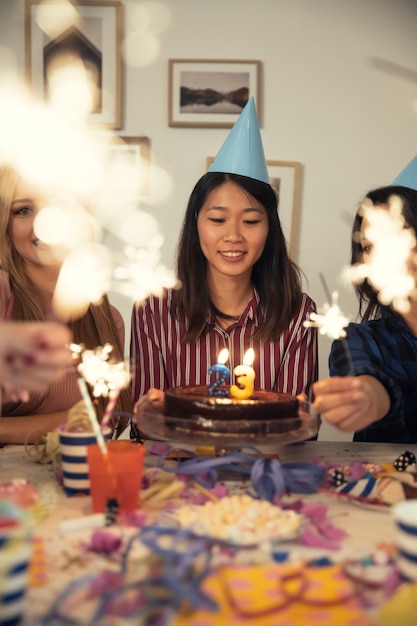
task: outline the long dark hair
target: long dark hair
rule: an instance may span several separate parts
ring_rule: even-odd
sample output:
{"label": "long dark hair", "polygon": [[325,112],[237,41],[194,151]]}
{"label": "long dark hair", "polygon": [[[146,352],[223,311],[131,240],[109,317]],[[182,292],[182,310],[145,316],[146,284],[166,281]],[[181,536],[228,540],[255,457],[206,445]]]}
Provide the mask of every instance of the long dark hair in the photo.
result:
{"label": "long dark hair", "polygon": [[[402,206],[401,212],[404,219],[407,224],[414,232],[417,236],[417,191],[403,186],[391,185],[377,188],[367,193],[364,199],[370,200],[373,205],[377,205],[388,204],[391,197],[396,196],[400,198]],[[359,317],[362,322],[372,319],[378,319],[381,315],[381,307],[378,297],[378,293],[366,279],[360,284],[354,287],[359,303]],[[351,265],[359,264],[363,262],[363,254],[361,244],[358,236],[363,220],[363,212],[360,203],[355,216],[352,229],[351,252]]]}
{"label": "long dark hair", "polygon": [[190,343],[202,335],[206,326],[207,314],[211,307],[206,274],[206,260],[201,249],[197,228],[197,218],[201,208],[212,191],[227,182],[233,182],[258,201],[266,209],[269,224],[268,233],[263,253],[252,268],[252,282],[259,295],[263,319],[262,323],[254,338],[263,341],[273,341],[278,339],[300,306],[302,295],[300,268],[289,258],[287,246],[278,215],[278,197],[269,184],[242,175],[208,172],[196,184],[190,196],[184,219],[177,252],[177,275],[182,286],[174,295],[174,305],[175,313],[185,315],[188,321],[188,329],[183,341]]}

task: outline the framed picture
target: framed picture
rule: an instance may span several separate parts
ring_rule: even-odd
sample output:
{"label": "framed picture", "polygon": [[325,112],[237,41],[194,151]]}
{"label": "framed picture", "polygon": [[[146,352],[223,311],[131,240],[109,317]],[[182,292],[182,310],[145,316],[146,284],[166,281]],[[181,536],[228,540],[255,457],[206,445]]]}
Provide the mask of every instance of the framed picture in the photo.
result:
{"label": "framed picture", "polygon": [[[299,214],[300,194],[301,176],[302,166],[300,162],[290,161],[267,160],[266,163],[270,180],[270,184],[279,197],[279,201],[278,212],[285,237],[289,245],[289,251],[291,258],[295,259],[297,251],[299,231]],[[215,157],[207,157],[206,162],[206,171],[213,161]]]}
{"label": "framed picture", "polygon": [[114,129],[121,129],[121,96],[122,74],[121,47],[122,23],[122,6],[119,0],[70,0],[64,4],[61,0],[26,0],[25,13],[26,74],[29,86],[38,98],[53,101],[69,103],[73,102],[74,107],[83,104],[89,122],[100,127]]}
{"label": "framed picture", "polygon": [[116,136],[112,136],[106,146],[108,150],[108,164],[114,171],[123,170],[129,176],[137,177],[137,187],[140,195],[148,195],[150,192],[150,138],[143,136],[134,137]]}
{"label": "framed picture", "polygon": [[232,127],[250,97],[254,97],[260,122],[261,103],[260,98],[260,76],[261,62],[256,60],[200,60],[170,59],[169,64],[169,103],[168,122],[170,127],[208,127],[225,128]]}
{"label": "framed picture", "polygon": [[277,194],[279,198],[279,202],[278,211],[284,234],[289,245],[290,257],[295,258],[298,244],[299,226],[299,215],[301,172],[302,167],[300,162],[288,161],[267,160],[266,162],[270,179],[270,184]]}

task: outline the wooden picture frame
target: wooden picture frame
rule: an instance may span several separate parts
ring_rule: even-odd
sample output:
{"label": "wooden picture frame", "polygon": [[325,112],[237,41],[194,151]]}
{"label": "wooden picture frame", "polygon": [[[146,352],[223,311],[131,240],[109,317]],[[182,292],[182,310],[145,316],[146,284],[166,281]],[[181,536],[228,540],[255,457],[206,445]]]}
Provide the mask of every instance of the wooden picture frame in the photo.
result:
{"label": "wooden picture frame", "polygon": [[[72,94],[76,93],[75,105],[80,102],[82,84],[84,88],[83,96],[88,97],[91,107],[88,116],[88,122],[100,128],[121,129],[122,93],[122,58],[121,54],[122,22],[122,3],[118,0],[72,0],[64,5],[60,0],[50,0],[44,3],[40,0],[25,0],[25,53],[26,75],[28,84],[35,96],[42,100],[48,100],[58,93],[57,86],[60,77],[60,90],[67,89],[65,93],[66,99],[70,100]],[[80,93],[75,92],[75,88],[80,88]],[[71,65],[67,60],[71,57]]]}
{"label": "wooden picture frame", "polygon": [[260,84],[261,62],[257,60],[169,59],[168,108],[168,123],[170,127],[210,128],[228,128],[232,127],[250,97],[254,96],[259,122],[261,126],[261,93]]}
{"label": "wooden picture frame", "polygon": [[294,259],[297,253],[299,232],[300,199],[302,166],[300,162],[292,161],[268,160],[266,162],[271,185],[279,197],[279,201],[278,212],[285,237],[289,245],[290,256]]}
{"label": "wooden picture frame", "polygon": [[[302,166],[300,162],[294,161],[266,160],[267,167],[271,185],[279,197],[278,211],[283,231],[289,246],[289,253],[292,259],[296,258],[298,245],[300,216],[300,203],[301,181]],[[215,157],[206,157],[206,170],[209,168]]]}

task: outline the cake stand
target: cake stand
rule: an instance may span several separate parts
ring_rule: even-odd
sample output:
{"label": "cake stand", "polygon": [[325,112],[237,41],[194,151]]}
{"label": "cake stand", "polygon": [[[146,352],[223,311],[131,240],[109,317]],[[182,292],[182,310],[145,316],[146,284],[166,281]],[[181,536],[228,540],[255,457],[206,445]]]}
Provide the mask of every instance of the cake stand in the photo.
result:
{"label": "cake stand", "polygon": [[276,444],[289,444],[307,440],[317,435],[320,421],[319,416],[308,402],[302,401],[299,405],[298,416],[273,420],[212,420],[196,415],[186,418],[170,417],[156,411],[145,411],[140,422],[140,433],[146,439],[174,443],[211,446],[218,448],[240,446],[268,446]]}

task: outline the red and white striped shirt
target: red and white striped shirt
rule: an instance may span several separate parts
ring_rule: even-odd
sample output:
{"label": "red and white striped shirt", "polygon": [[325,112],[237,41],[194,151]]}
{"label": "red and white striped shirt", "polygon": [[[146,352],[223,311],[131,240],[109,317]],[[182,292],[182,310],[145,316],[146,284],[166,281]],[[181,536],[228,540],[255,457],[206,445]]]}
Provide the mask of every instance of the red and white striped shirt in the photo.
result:
{"label": "red and white striped shirt", "polygon": [[252,365],[256,375],[255,388],[295,394],[305,393],[311,400],[311,388],[318,375],[318,360],[317,329],[303,324],[316,309],[315,303],[308,295],[303,294],[300,307],[287,328],[277,341],[260,343],[251,339],[259,326],[262,316],[256,291],[238,320],[232,323],[226,330],[222,329],[213,316],[209,312],[206,333],[193,343],[182,343],[186,328],[186,319],[176,318],[171,314],[172,290],[168,290],[163,297],[150,296],[143,302],[133,308],[131,330],[131,359],[134,402],[152,387],[164,390],[170,387],[179,386],[207,384],[211,382],[208,370],[214,364],[221,349],[227,348],[229,352],[228,366],[232,373],[235,366],[242,363],[245,352],[251,346],[255,352],[255,359]]}

